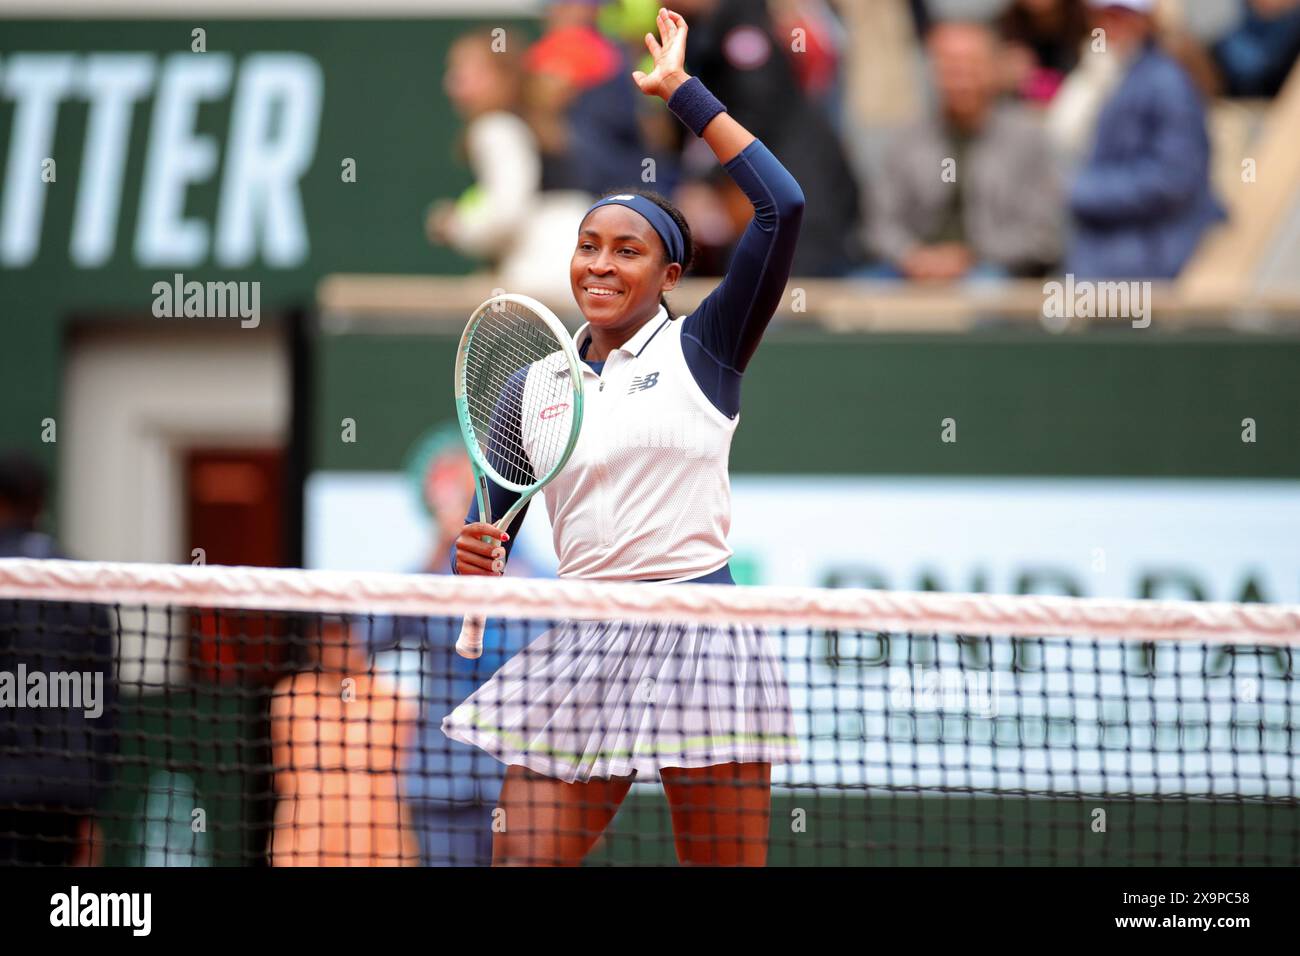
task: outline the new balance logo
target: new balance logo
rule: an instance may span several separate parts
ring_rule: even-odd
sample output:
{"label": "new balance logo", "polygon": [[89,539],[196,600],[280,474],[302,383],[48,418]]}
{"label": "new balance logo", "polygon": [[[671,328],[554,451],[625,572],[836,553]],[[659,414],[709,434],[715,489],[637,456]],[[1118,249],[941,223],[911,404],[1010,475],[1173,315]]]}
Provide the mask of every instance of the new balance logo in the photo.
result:
{"label": "new balance logo", "polygon": [[660,372],[653,372],[642,376],[635,376],[632,381],[627,394],[631,394],[637,391],[645,390],[654,387],[657,383]]}

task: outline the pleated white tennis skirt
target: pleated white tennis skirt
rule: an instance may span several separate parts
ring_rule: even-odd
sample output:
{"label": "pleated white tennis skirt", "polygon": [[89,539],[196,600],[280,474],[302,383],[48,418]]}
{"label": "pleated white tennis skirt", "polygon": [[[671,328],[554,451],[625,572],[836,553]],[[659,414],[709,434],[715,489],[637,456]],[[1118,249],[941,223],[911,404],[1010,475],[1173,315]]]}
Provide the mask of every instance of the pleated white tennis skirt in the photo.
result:
{"label": "pleated white tennis skirt", "polygon": [[772,638],[754,627],[611,622],[575,622],[558,625],[531,642],[441,722],[447,737],[480,747],[507,765],[517,764],[567,783],[632,774],[657,776],[662,767],[691,768],[737,762],[798,763],[801,758],[784,674]]}

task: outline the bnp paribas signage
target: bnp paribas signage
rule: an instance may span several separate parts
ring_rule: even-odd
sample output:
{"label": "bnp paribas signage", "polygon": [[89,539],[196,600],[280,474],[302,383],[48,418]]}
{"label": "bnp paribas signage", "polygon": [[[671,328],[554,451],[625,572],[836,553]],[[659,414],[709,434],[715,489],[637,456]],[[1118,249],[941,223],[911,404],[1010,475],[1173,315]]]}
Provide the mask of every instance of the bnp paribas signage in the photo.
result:
{"label": "bnp paribas signage", "polygon": [[[13,52],[0,57],[0,95],[10,116],[0,194],[0,268],[23,269],[53,251],[43,244],[66,245],[68,262],[78,270],[102,267],[125,253],[138,268],[218,266],[222,268],[261,267],[288,269],[304,263],[311,251],[300,183],[314,160],[322,112],[323,70],[315,58],[299,52],[260,52],[238,57],[223,53],[125,53]],[[62,181],[75,191],[69,234],[51,228],[47,218],[51,188]],[[217,103],[230,118],[223,134],[202,130],[199,112]],[[199,187],[216,188],[216,206],[208,215],[197,215],[187,197]],[[132,153],[132,128],[146,130],[143,153]],[[69,122],[84,124],[79,137],[68,132]],[[139,204],[129,216],[124,208],[129,201]]]}

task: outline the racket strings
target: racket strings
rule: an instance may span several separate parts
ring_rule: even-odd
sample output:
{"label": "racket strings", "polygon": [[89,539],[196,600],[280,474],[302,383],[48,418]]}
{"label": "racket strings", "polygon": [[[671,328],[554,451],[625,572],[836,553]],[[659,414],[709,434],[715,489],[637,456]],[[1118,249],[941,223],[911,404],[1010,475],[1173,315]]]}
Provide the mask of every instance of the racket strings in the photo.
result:
{"label": "racket strings", "polygon": [[[558,355],[561,347],[551,329],[524,307],[511,303],[500,303],[480,316],[466,351],[465,392],[471,420],[481,455],[499,476],[509,482],[522,485],[535,484],[552,466],[567,445],[571,426],[570,415],[564,413],[572,401],[573,383],[566,364],[532,370],[532,366]],[[530,457],[525,439],[534,451]]]}
{"label": "racket strings", "polygon": [[533,479],[531,464],[523,447],[521,423],[523,419],[526,370],[536,361],[553,350],[553,343],[547,331],[543,340],[534,327],[524,322],[505,327],[498,323],[484,322],[476,329],[472,345],[477,347],[478,368],[487,374],[478,376],[479,388],[468,389],[477,434],[488,436],[486,446],[480,443],[486,457],[508,480]]}

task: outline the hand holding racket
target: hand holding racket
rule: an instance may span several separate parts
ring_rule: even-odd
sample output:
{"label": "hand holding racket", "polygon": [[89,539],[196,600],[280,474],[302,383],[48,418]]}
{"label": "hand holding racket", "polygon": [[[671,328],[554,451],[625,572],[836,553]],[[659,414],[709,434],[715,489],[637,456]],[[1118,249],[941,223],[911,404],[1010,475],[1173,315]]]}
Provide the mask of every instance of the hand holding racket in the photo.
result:
{"label": "hand holding racket", "polygon": [[499,575],[505,570],[505,543],[509,538],[505,531],[494,524],[478,521],[465,524],[454,543],[456,573],[462,575],[487,574]]}
{"label": "hand holding racket", "polygon": [[[579,360],[571,338],[556,316],[540,302],[524,295],[502,294],[482,303],[470,318],[460,341],[455,364],[455,397],[458,419],[474,473],[481,526],[468,525],[467,530],[484,531],[479,557],[492,561],[492,572],[479,568],[478,573],[499,573],[497,562],[504,568],[504,557],[493,558],[505,530],[529,500],[562,470],[577,443],[582,422],[583,394]],[[467,615],[455,649],[466,659],[481,656],[484,618]],[[518,496],[498,519],[494,520],[490,483]]]}

